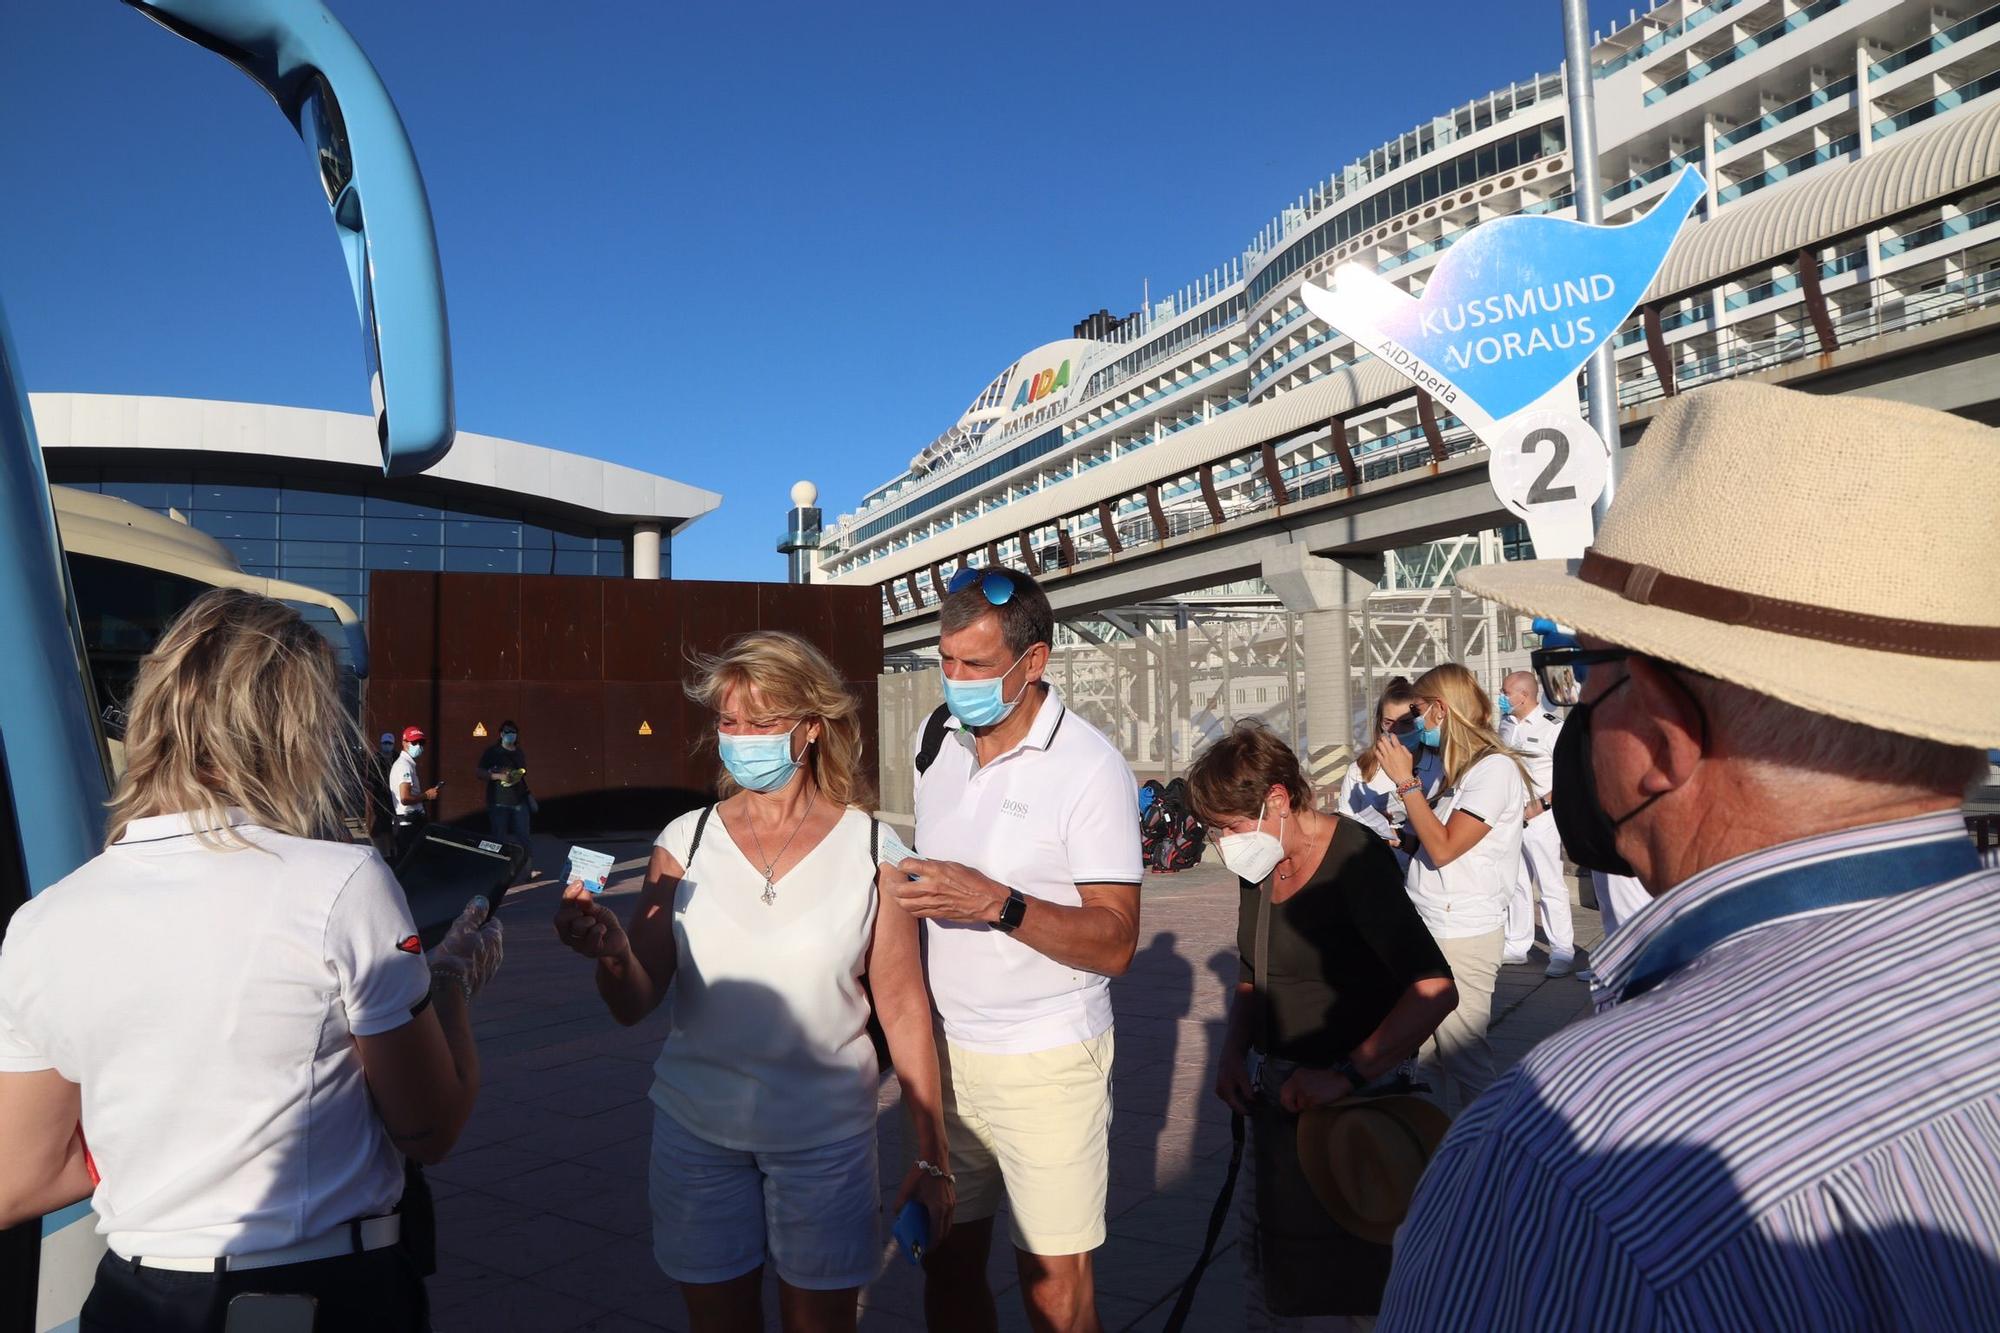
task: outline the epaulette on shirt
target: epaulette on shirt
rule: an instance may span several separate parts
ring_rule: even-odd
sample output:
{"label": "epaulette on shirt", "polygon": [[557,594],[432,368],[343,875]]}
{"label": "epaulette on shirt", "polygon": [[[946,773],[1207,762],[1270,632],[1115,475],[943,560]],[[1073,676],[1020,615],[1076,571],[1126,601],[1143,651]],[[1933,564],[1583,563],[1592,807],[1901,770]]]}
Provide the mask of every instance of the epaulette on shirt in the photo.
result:
{"label": "epaulette on shirt", "polygon": [[1544,710],[1541,715],[1548,721],[1555,724],[1561,720],[1552,712]]}

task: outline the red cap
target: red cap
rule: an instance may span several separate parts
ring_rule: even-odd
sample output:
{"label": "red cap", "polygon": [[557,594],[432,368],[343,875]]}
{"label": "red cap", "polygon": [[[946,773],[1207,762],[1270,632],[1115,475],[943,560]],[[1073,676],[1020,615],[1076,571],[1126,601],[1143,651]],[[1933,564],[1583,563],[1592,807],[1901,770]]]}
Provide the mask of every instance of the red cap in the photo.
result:
{"label": "red cap", "polygon": [[416,726],[409,726],[403,731],[402,738],[404,742],[422,741],[426,738],[424,732]]}

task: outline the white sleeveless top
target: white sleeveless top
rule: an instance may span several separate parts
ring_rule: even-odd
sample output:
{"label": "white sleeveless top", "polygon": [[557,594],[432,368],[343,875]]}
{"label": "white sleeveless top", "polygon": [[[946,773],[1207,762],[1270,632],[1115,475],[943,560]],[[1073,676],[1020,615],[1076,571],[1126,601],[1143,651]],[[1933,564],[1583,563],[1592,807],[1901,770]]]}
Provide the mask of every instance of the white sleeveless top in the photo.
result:
{"label": "white sleeveless top", "polygon": [[869,815],[850,809],[819,844],[777,882],[774,902],[763,903],[764,877],[733,840],[721,817],[711,813],[690,865],[689,851],[700,810],[675,819],[656,840],[686,871],[674,895],[674,929],[679,966],[672,987],[670,1032],[655,1066],[652,1102],[697,1136],[723,1148],[741,1151],[788,1151],[823,1146],[871,1129],[876,1112],[878,1066],[866,1028],[870,1007],[861,983],[878,905]]}

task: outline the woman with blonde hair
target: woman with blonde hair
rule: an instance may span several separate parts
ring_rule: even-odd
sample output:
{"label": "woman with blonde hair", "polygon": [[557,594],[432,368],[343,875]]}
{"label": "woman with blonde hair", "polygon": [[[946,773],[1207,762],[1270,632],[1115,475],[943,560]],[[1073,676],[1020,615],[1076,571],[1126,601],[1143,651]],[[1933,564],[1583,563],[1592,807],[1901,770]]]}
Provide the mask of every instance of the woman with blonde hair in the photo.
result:
{"label": "woman with blonde hair", "polygon": [[470,1116],[479,1078],[468,1004],[500,963],[500,926],[476,899],[426,962],[400,886],[374,848],[347,840],[342,821],[362,808],[358,728],[343,708],[330,646],[283,603],[239,590],[212,590],[189,605],[141,664],[127,709],[126,768],[112,804],[106,850],[16,912],[0,954],[0,1226],[89,1196],[109,1249],[81,1315],[82,1329],[222,1330],[232,1301],[261,1294],[313,1298],[316,1331],[429,1328],[422,1278],[401,1244],[405,1157],[440,1161]]}
{"label": "woman with blonde hair", "polygon": [[933,1246],[944,1239],[953,1209],[953,1188],[941,1109],[939,1068],[915,920],[902,909],[877,868],[884,835],[871,815],[857,702],[825,655],[794,634],[762,632],[740,636],[718,657],[700,659],[688,695],[714,712],[723,800],[670,822],[655,844],[642,891],[626,925],[573,880],[555,917],[558,936],[596,964],[597,987],[618,1022],[636,1024],[674,990],[670,1031],[655,1068],[651,1194],[656,1262],[679,1286],[698,1332],[762,1328],[762,1273],[767,1260],[778,1269],[781,1322],[788,1333],[855,1329],[859,1289],[874,1278],[881,1257],[876,1148],[877,1058],[867,1030],[871,991],[914,1130],[918,1159],[905,1175],[895,1208],[916,1197],[929,1213]]}
{"label": "woman with blonde hair", "polygon": [[1441,751],[1445,785],[1432,800],[1415,774],[1414,758],[1398,739],[1383,736],[1376,744],[1377,761],[1406,807],[1407,830],[1419,843],[1408,869],[1407,891],[1446,957],[1458,989],[1458,1006],[1425,1044],[1420,1060],[1448,1112],[1461,1112],[1496,1076],[1486,1033],[1503,948],[1505,904],[1518,876],[1529,779],[1517,754],[1503,744],[1493,727],[1493,700],[1465,666],[1450,662],[1427,671],[1412,684],[1424,743]]}

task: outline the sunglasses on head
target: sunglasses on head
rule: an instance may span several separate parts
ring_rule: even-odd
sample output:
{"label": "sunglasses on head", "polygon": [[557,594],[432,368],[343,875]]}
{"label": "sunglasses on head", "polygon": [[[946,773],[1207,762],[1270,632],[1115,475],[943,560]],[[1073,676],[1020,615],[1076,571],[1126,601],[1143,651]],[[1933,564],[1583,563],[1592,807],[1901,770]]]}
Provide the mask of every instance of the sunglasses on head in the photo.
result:
{"label": "sunglasses on head", "polygon": [[968,566],[957,570],[946,583],[947,595],[955,595],[977,584],[988,603],[996,607],[1007,604],[1017,592],[1016,578],[1003,569],[984,569]]}

